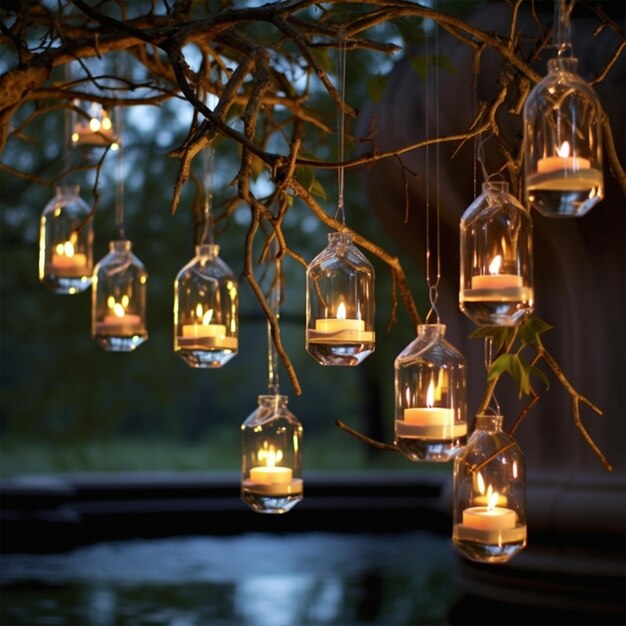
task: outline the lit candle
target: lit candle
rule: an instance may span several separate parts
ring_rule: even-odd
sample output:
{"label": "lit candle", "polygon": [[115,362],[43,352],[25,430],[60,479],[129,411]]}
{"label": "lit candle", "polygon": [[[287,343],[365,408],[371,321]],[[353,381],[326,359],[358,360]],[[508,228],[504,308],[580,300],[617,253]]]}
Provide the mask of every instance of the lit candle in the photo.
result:
{"label": "lit candle", "polygon": [[182,328],[184,338],[220,338],[225,336],[226,332],[226,326],[221,324],[199,324],[196,323],[192,324],[185,324]]}
{"label": "lit candle", "polygon": [[521,288],[524,284],[521,276],[513,274],[499,274],[502,261],[501,255],[496,255],[489,265],[489,274],[472,276],[471,281],[471,288],[474,290],[495,290],[515,288]]}
{"label": "lit candle", "polygon": [[80,276],[87,270],[87,258],[86,254],[80,253],[76,253],[73,243],[69,241],[57,244],[52,255],[49,270],[61,276]]}
{"label": "lit candle", "polygon": [[177,336],[177,342],[179,347],[203,349],[223,349],[236,350],[238,347],[238,341],[236,337],[226,337],[226,326],[222,324],[211,323],[213,312],[212,307],[204,313],[201,303],[196,306],[196,315],[200,321],[182,325],[182,335]]}
{"label": "lit candle", "polygon": [[526,540],[526,524],[518,524],[518,515],[513,509],[496,506],[499,496],[498,492],[491,493],[487,506],[469,507],[462,512],[462,523],[454,525],[454,535],[456,539],[488,544],[497,544],[521,542]]}
{"label": "lit candle", "polygon": [[569,156],[570,152],[570,145],[566,140],[557,151],[557,156],[546,157],[538,160],[537,165],[537,173],[542,174],[564,170],[577,170],[588,169],[592,166],[589,160],[575,156]]}
{"label": "lit candle", "polygon": [[129,314],[125,312],[130,302],[128,295],[124,294],[118,303],[114,296],[109,296],[107,300],[107,304],[111,313],[104,316],[103,320],[95,323],[95,333],[112,336],[125,336],[137,334],[143,332],[143,324],[142,317],[137,314]]}
{"label": "lit candle", "polygon": [[102,120],[95,116],[91,117],[87,123],[77,123],[74,128],[71,137],[72,142],[78,144],[89,144],[108,145],[113,141],[114,137],[112,122],[106,111],[101,109]]}
{"label": "lit candle", "polygon": [[517,516],[514,510],[508,508],[498,507],[481,506],[479,507],[471,507],[463,511],[463,524],[468,528],[488,531],[514,529],[515,528]]}
{"label": "lit candle", "polygon": [[374,333],[365,330],[365,321],[360,319],[346,317],[346,309],[345,305],[342,301],[337,307],[336,318],[323,318],[315,320],[315,330],[308,329],[307,334],[309,341],[324,343],[368,343],[374,341]]}
{"label": "lit candle", "polygon": [[286,495],[302,493],[302,479],[293,479],[293,472],[291,468],[277,465],[283,458],[283,454],[280,449],[274,450],[273,446],[266,445],[257,452],[258,460],[266,464],[250,468],[249,479],[245,480],[243,484],[244,488],[250,491],[254,491],[268,495]]}
{"label": "lit candle", "polygon": [[[455,423],[455,411],[451,408],[433,406],[436,393],[434,383],[431,379],[426,396],[426,407],[411,407],[404,409],[403,420],[396,420],[395,431],[397,436],[426,438],[433,439],[454,439],[463,436],[467,433],[467,424],[463,422]],[[407,395],[411,391],[407,388]]]}

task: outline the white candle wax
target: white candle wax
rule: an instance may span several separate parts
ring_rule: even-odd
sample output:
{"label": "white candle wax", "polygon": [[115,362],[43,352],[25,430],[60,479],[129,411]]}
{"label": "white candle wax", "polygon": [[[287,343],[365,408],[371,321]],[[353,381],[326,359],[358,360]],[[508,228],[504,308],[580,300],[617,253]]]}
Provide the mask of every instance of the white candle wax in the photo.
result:
{"label": "white candle wax", "polygon": [[315,330],[319,332],[329,332],[350,331],[365,332],[365,320],[356,319],[325,318],[323,319],[317,319],[315,323]]}
{"label": "white candle wax", "polygon": [[476,289],[495,290],[513,288],[519,288],[523,286],[523,281],[521,276],[512,274],[488,274],[486,275],[480,275],[472,276],[471,281],[471,288]]}
{"label": "white candle wax", "polygon": [[562,170],[574,170],[589,169],[591,165],[590,161],[587,159],[575,157],[570,157],[552,156],[539,159],[537,163],[537,171],[539,174],[552,172]]}
{"label": "white candle wax", "polygon": [[182,337],[187,338],[197,338],[224,337],[226,333],[226,326],[221,324],[185,324],[182,328]]}
{"label": "white candle wax", "polygon": [[102,334],[114,336],[118,335],[127,336],[143,331],[143,323],[140,315],[133,314],[129,314],[121,317],[114,315],[108,315],[104,317],[103,321],[95,323],[95,330],[96,334]]}
{"label": "white candle wax", "polygon": [[69,256],[64,254],[53,253],[51,258],[50,269],[53,271],[64,273],[69,273],[78,275],[87,268],[87,256],[82,253],[77,253]]}
{"label": "white candle wax", "polygon": [[454,425],[454,413],[453,409],[440,407],[423,407],[421,408],[408,408],[404,410],[404,422],[408,424],[419,426],[433,426]]}
{"label": "white candle wax", "polygon": [[506,530],[515,528],[517,520],[517,515],[515,511],[511,509],[500,507],[481,507],[471,507],[463,511],[463,525],[467,528],[486,531],[502,530]]}
{"label": "white candle wax", "polygon": [[259,466],[250,469],[250,481],[257,484],[274,485],[288,485],[291,483],[293,475],[292,469],[288,467],[276,466]]}

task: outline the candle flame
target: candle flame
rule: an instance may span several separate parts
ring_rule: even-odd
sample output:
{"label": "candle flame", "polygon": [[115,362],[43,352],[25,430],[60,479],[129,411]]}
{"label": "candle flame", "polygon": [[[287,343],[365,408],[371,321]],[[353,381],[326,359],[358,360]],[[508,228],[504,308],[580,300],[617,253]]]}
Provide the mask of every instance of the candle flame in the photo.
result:
{"label": "candle flame", "polygon": [[480,495],[484,495],[485,493],[485,483],[481,473],[479,472],[478,472],[476,477],[477,485]]}
{"label": "candle flame", "polygon": [[283,458],[283,454],[281,449],[275,450],[273,446],[270,445],[266,442],[264,442],[263,447],[259,450],[257,454],[259,462],[263,463],[264,461],[266,467],[275,467]]}
{"label": "candle flame", "polygon": [[124,294],[119,302],[117,302],[114,296],[110,295],[107,299],[107,306],[116,317],[121,318],[125,317],[125,311],[130,301],[128,295]]}
{"label": "candle flame", "polygon": [[434,403],[435,391],[434,387],[434,383],[431,379],[431,381],[427,390],[426,399],[426,404],[428,408],[432,408]]}
{"label": "candle flame", "polygon": [[91,118],[89,122],[89,127],[92,132],[96,132],[100,130],[101,125],[100,121],[96,118]]}
{"label": "candle flame", "polygon": [[213,314],[213,310],[211,307],[202,317],[202,324],[205,325],[210,325]]}
{"label": "candle flame", "polygon": [[339,319],[346,319],[346,309],[345,305],[342,301],[337,308],[336,318]]}
{"label": "candle flame", "polygon": [[[488,511],[489,511],[493,510],[496,506],[499,498],[499,496],[498,492],[494,491],[491,495],[488,495],[488,503],[487,507]],[[491,486],[489,486],[489,489],[491,489]]]}
{"label": "candle flame", "polygon": [[57,254],[62,255],[69,257],[73,257],[75,253],[75,249],[73,243],[70,241],[65,241],[67,242],[60,243],[56,245],[56,250]]}
{"label": "candle flame", "polygon": [[557,153],[559,157],[565,158],[569,157],[570,153],[570,144],[566,141],[564,141],[560,148],[557,148]]}
{"label": "candle flame", "polygon": [[496,255],[489,265],[489,273],[492,275],[496,275],[499,273],[502,261],[502,259],[501,255]]}

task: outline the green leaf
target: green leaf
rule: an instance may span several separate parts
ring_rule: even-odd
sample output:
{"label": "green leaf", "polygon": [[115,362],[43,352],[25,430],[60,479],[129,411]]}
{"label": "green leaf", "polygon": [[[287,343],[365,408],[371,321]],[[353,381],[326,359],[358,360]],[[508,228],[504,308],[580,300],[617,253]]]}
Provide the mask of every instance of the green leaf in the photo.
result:
{"label": "green leaf", "polygon": [[524,345],[532,345],[536,347],[539,345],[539,335],[552,328],[552,327],[540,318],[534,316],[530,316],[521,324],[519,331],[520,342]]}
{"label": "green leaf", "polygon": [[504,372],[508,372],[511,376],[516,384],[520,397],[524,394],[530,394],[531,389],[530,384],[530,368],[529,363],[518,354],[511,354],[507,353],[502,355],[495,360],[489,370],[487,380],[491,382],[498,379]]}
{"label": "green leaf", "polygon": [[378,73],[377,75],[370,77],[367,83],[367,92],[372,101],[375,103],[379,101],[384,91],[387,84],[387,81],[386,77]]}
{"label": "green leaf", "polygon": [[442,55],[436,55],[433,60],[434,64],[437,69],[442,69],[446,71],[451,74],[457,74],[456,69],[451,62],[446,56]]}
{"label": "green leaf", "polygon": [[512,327],[494,326],[483,326],[485,327],[480,327],[469,336],[472,338],[478,338],[493,337],[493,349],[497,352],[509,341],[512,336],[514,331]]}
{"label": "green leaf", "polygon": [[312,194],[316,195],[324,200],[328,199],[324,188],[318,179],[314,178],[311,183],[309,189]]}
{"label": "green leaf", "polygon": [[535,366],[531,366],[530,371],[531,375],[537,376],[544,384],[547,391],[550,387],[550,383],[548,378],[544,372]]}
{"label": "green leaf", "polygon": [[410,63],[413,69],[423,80],[427,80],[429,65],[429,58],[425,56],[422,55],[418,56],[413,56],[409,57]]}
{"label": "green leaf", "polygon": [[295,177],[298,181],[305,189],[309,190],[313,181],[315,178],[315,172],[313,167],[307,166],[304,166],[296,168],[295,173]]}

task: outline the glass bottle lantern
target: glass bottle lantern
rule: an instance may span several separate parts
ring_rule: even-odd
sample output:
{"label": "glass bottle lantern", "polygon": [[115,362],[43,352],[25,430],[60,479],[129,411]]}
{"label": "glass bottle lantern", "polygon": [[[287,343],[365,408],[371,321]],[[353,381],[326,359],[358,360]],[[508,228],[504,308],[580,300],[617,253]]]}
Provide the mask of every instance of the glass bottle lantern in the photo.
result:
{"label": "glass bottle lantern", "polygon": [[75,99],[73,103],[73,107],[70,116],[70,143],[72,147],[87,148],[105,147],[110,146],[113,151],[118,149],[118,141],[116,133],[117,127],[114,108],[107,109],[101,103]]}
{"label": "glass bottle lantern", "polygon": [[374,318],[375,314],[374,283],[374,269],[370,262],[354,245],[350,233],[329,233],[328,246],[314,258],[307,269],[306,292],[306,349],[320,365],[356,366],[375,350]]}
{"label": "glass bottle lantern", "polygon": [[196,256],[182,268],[176,277],[174,285],[174,350],[190,367],[203,368],[217,368],[223,366],[238,353],[238,288],[237,281],[231,269],[219,256],[219,244],[202,244],[196,246]]}
{"label": "glass bottle lantern", "polygon": [[477,416],[475,431],[469,437],[466,447],[455,457],[453,479],[453,544],[470,560],[482,562],[497,563],[506,562],[525,547],[527,538],[525,461],[521,450],[513,438],[502,430],[503,416],[486,414]]}
{"label": "glass bottle lantern", "polygon": [[39,260],[39,281],[58,294],[74,294],[85,291],[91,284],[93,264],[93,222],[90,215],[90,207],[79,195],[79,185],[57,187],[55,197],[47,204],[42,213],[40,221]]}
{"label": "glass bottle lantern", "polygon": [[576,74],[577,58],[559,56],[548,61],[548,74],[532,89],[524,105],[523,114],[525,152],[524,157],[525,189],[527,203],[545,216],[552,217],[583,216],[604,197],[601,127],[602,108],[592,87]]}
{"label": "glass bottle lantern", "polygon": [[258,408],[242,423],[242,462],[241,499],[256,512],[276,514],[288,512],[303,498],[301,447],[303,431],[302,425],[287,407],[288,400],[287,396],[278,394],[272,395],[258,395]]}
{"label": "glass bottle lantern", "polygon": [[417,326],[418,337],[400,353],[394,362],[395,428],[395,445],[405,456],[413,461],[434,461],[443,462],[451,460],[465,443],[467,435],[466,410],[466,363],[464,357],[445,338],[446,325],[440,324],[421,324]]}
{"label": "glass bottle lantern", "polygon": [[459,305],[462,312],[479,325],[515,326],[534,308],[532,229],[532,220],[529,212],[509,192],[508,182],[483,182],[482,192],[462,215],[460,226],[460,282]]}
{"label": "glass bottle lantern", "polygon": [[126,352],[132,351],[148,339],[146,320],[146,296],[148,275],[142,263],[132,252],[132,242],[128,240],[114,240],[109,243],[109,253],[94,267],[92,297],[92,337],[105,351]]}

